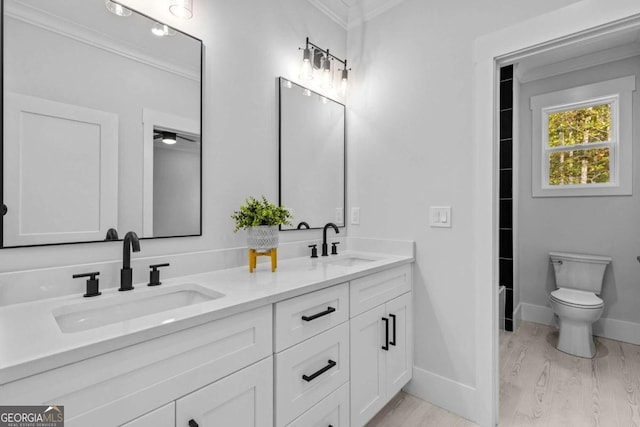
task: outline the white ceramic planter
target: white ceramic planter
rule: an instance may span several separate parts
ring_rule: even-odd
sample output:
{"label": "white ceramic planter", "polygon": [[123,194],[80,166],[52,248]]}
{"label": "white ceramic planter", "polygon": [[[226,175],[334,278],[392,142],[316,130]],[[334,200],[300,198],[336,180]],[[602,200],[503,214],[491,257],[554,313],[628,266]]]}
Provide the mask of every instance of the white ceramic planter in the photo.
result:
{"label": "white ceramic planter", "polygon": [[278,226],[255,226],[247,229],[247,245],[249,249],[260,250],[266,250],[278,247],[279,239],[279,233]]}

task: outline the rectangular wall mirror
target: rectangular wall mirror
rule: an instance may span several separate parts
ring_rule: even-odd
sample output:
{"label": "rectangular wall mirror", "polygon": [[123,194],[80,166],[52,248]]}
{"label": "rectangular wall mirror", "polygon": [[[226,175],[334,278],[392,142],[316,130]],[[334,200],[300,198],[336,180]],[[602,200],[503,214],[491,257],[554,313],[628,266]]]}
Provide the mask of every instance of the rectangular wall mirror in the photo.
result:
{"label": "rectangular wall mirror", "polygon": [[132,229],[142,238],[201,235],[201,145],[202,41],[114,3],[115,13],[109,10],[104,0],[3,0],[3,75],[2,190],[3,211],[0,241],[3,248],[54,244],[116,240]]}
{"label": "rectangular wall mirror", "polygon": [[284,78],[279,77],[280,140],[280,204],[290,208],[294,217],[293,226],[282,226],[281,230],[310,229],[322,228],[328,221],[342,227],[345,222],[345,106]]}

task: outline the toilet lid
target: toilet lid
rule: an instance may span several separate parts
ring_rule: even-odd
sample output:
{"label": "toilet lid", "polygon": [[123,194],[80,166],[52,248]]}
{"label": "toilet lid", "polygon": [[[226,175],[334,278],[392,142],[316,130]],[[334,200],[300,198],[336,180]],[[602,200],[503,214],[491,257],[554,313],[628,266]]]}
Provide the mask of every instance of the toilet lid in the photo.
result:
{"label": "toilet lid", "polygon": [[551,298],[560,303],[573,306],[595,308],[604,305],[603,300],[593,293],[584,291],[564,288],[561,288],[551,292]]}

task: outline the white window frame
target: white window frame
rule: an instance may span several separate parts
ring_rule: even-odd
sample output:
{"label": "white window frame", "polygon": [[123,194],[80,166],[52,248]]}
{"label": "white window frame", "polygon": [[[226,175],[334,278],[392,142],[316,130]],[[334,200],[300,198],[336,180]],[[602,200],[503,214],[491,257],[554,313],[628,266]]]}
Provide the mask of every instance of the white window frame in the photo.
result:
{"label": "white window frame", "polygon": [[[616,79],[530,97],[530,106],[532,113],[532,197],[606,196],[632,195],[632,126],[633,122],[632,105],[632,92],[635,91],[636,77],[632,75]],[[609,141],[588,143],[571,146],[571,150],[585,150],[605,147],[609,148],[610,174],[610,181],[606,183],[563,185],[549,185],[549,154],[558,151],[568,151],[566,147],[550,148],[548,142],[548,119],[550,114],[603,104],[611,104],[611,133]]]}

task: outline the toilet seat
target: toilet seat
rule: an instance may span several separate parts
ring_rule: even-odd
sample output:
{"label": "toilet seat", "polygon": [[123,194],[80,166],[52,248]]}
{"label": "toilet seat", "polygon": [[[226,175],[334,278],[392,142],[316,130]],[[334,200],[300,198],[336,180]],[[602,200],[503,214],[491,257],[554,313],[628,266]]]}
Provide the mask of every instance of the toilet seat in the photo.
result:
{"label": "toilet seat", "polygon": [[604,306],[603,300],[593,293],[589,292],[565,288],[561,288],[551,292],[550,298],[556,302],[567,306],[586,309],[598,309]]}

